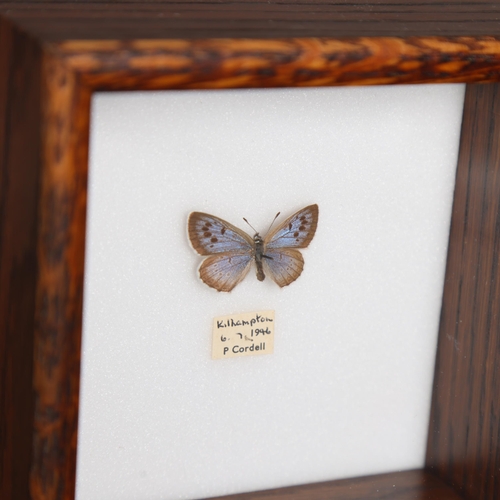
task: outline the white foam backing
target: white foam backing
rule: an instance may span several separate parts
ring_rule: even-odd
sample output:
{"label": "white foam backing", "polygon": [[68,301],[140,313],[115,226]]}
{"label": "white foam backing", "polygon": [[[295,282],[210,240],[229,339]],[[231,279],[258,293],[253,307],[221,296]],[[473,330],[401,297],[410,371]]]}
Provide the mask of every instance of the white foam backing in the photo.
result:
{"label": "white foam backing", "polygon": [[[464,93],[463,84],[351,88],[97,93],[92,100],[91,146],[77,483],[77,500],[193,499],[423,466],[439,317]],[[283,290],[269,280],[258,282],[253,271],[230,294],[218,293],[197,279],[196,269],[201,259],[189,246],[186,234],[186,218],[193,209],[215,214],[251,233],[242,216],[263,233],[278,210],[285,217],[310,203],[318,203],[320,211],[316,237],[304,252],[305,270],[297,281]],[[216,316],[261,309],[276,310],[275,353],[270,355],[212,361],[210,355],[212,318]]]}

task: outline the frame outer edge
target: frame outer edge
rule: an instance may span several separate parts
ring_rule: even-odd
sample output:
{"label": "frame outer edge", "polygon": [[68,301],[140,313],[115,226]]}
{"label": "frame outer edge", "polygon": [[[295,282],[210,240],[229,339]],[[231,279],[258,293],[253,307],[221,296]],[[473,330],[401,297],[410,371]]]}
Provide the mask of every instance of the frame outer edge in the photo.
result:
{"label": "frame outer edge", "polygon": [[41,60],[42,49],[39,42],[28,35],[4,18],[0,17],[0,498],[7,500],[24,500],[29,498],[29,473],[32,461],[34,403],[33,382],[33,339],[37,260],[36,256],[39,183],[41,165],[40,156],[41,95],[40,86]]}
{"label": "frame outer edge", "polygon": [[39,279],[37,285],[36,302],[34,361],[34,388],[36,397],[34,425],[34,454],[30,482],[31,495],[37,499],[74,499],[75,490],[78,410],[84,264],[87,179],[90,90],[81,84],[77,75],[58,57],[46,49],[42,65],[43,126],[42,135],[42,168],[38,246]]}
{"label": "frame outer edge", "polygon": [[410,37],[405,39],[394,37],[360,37],[354,38],[230,39],[95,41],[67,41],[54,44],[54,48],[91,88],[113,90],[249,88],[354,85],[377,85],[428,83],[491,82],[500,80],[500,40],[493,37]]}
{"label": "frame outer edge", "polygon": [[[281,53],[258,52],[250,58],[247,52],[236,57],[225,45],[207,67],[199,57],[211,52],[188,52],[188,76],[184,81],[185,67],[176,73],[164,65],[169,57],[186,57],[185,49],[158,62],[155,44],[151,41],[152,53],[144,46],[117,43],[99,52],[98,41],[93,49],[78,47],[71,53],[67,45],[45,45],[42,66],[42,171],[39,206],[39,231],[37,243],[39,274],[36,296],[34,355],[34,387],[36,399],[34,420],[33,457],[30,485],[32,497],[38,499],[73,499],[75,492],[76,460],[85,237],[89,122],[91,89],[229,88],[267,86],[408,83],[439,81],[466,81],[458,75],[464,70],[458,63],[440,59],[441,48],[429,49],[438,58],[429,66],[442,72],[423,75],[417,70],[409,80],[404,80],[408,71],[403,68],[401,74],[393,73],[398,67],[398,60],[382,75],[365,74],[362,62],[351,61],[361,72],[347,71],[348,79],[339,81],[338,77],[343,71],[336,69],[338,61],[326,58],[323,63],[326,73],[322,74],[311,70],[317,58],[325,56],[322,40],[299,41],[290,45],[305,43],[307,47],[291,61],[285,59],[277,74],[268,75],[264,69],[276,66]],[[468,81],[491,81],[499,78],[497,65],[492,73],[470,73]],[[391,60],[382,48],[371,64],[377,66]],[[449,76],[443,76],[443,64],[454,69]],[[481,69],[489,65],[478,56],[471,62],[480,63]],[[131,66],[126,50],[136,57],[135,66]],[[302,71],[304,80],[297,82],[297,71]],[[123,58],[112,56],[118,50]],[[487,40],[491,44],[498,44],[497,40]],[[475,44],[474,38],[467,38],[470,43]],[[189,76],[189,68],[193,70],[194,76]],[[339,45],[338,58],[343,49]]]}
{"label": "frame outer edge", "polygon": [[426,468],[453,486],[467,498],[482,500],[497,500],[500,496],[500,263],[500,120],[500,84],[468,85],[466,92],[449,243],[434,379],[426,458]]}

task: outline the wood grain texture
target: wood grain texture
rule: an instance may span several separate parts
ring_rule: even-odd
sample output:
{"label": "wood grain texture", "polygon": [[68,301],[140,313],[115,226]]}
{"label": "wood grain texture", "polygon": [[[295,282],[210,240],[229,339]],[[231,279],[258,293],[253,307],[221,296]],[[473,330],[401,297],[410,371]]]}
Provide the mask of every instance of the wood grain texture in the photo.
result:
{"label": "wood grain texture", "polygon": [[[286,2],[144,2],[81,3],[45,2],[0,4],[0,13],[42,41],[47,49],[67,61],[74,71],[85,76],[85,84],[95,89],[227,88],[386,84],[437,82],[491,82],[500,80],[500,6],[496,2],[468,3],[410,3]],[[432,32],[425,30],[437,16],[450,25],[461,29],[454,31],[437,29]],[[232,16],[250,23],[262,23],[267,29],[248,32]],[[380,28],[375,39],[365,28],[365,23],[375,23]],[[299,29],[312,14],[316,19],[309,30]],[[330,22],[333,18],[346,25],[343,31]],[[159,23],[157,31],[148,25],[148,19]],[[183,16],[187,16],[194,24],[186,24]],[[127,22],[126,34],[119,26]],[[416,23],[420,25],[418,30],[409,29]],[[397,30],[389,30],[389,26],[399,26]],[[321,23],[329,25],[322,30]]]}
{"label": "wood grain texture", "polygon": [[85,234],[90,91],[81,87],[76,76],[61,61],[46,54],[43,60],[42,74],[43,104],[43,145],[42,150],[43,168],[41,182],[41,199],[39,224],[38,253],[39,272],[36,301],[34,388],[36,395],[33,450],[34,456],[30,487],[33,498],[40,499],[73,498],[75,483],[80,362]]}
{"label": "wood grain texture", "polygon": [[27,31],[44,40],[89,39],[117,39],[130,40],[139,38],[150,39],[252,38],[362,37],[459,36],[500,36],[500,6],[496,0],[468,1],[457,0],[408,2],[397,0],[359,0],[355,2],[343,0],[235,0],[186,0],[91,2],[82,0],[69,2],[13,2],[0,4],[6,15]]}
{"label": "wood grain texture", "polygon": [[446,273],[427,452],[427,467],[458,488],[470,499],[493,500],[500,499],[500,215],[500,85],[468,86],[466,95]]}
{"label": "wood grain texture", "polygon": [[0,284],[0,499],[16,498],[23,500],[28,497],[29,472],[32,461],[32,450],[34,395],[32,388],[33,362],[33,339],[36,269],[36,252],[38,187],[40,163],[39,153],[40,143],[40,47],[26,36],[0,19]]}
{"label": "wood grain texture", "polygon": [[418,470],[407,471],[384,474],[297,486],[219,497],[212,500],[371,500],[458,500],[462,498],[451,488],[432,474]]}
{"label": "wood grain texture", "polygon": [[404,40],[392,38],[326,39],[264,40],[233,39],[229,40],[172,40],[156,41],[138,40],[129,42],[111,41],[105,42],[71,41],[50,45],[51,53],[65,61],[86,85],[95,90],[152,89],[181,89],[359,85],[415,83],[488,82],[500,80],[500,41],[490,37],[447,39],[435,38],[411,38]]}

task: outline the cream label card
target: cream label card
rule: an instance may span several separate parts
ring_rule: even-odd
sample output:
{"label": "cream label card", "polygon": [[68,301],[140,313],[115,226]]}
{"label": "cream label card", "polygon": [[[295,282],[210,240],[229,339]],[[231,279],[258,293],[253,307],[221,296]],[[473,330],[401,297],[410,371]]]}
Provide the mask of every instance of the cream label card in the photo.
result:
{"label": "cream label card", "polygon": [[221,359],[234,357],[267,354],[272,354],[274,347],[274,335],[275,311],[270,310],[229,315],[214,318],[213,325],[212,359]]}

